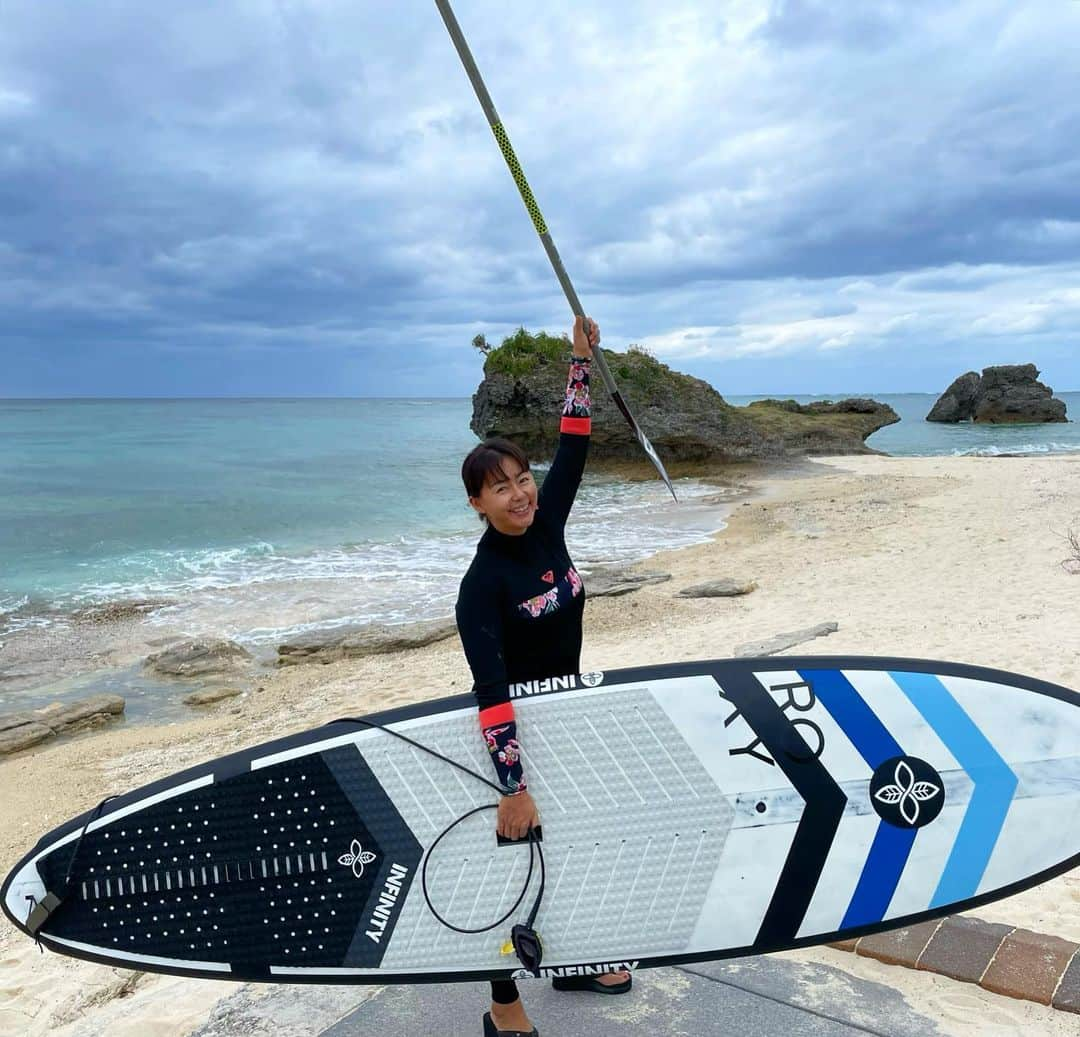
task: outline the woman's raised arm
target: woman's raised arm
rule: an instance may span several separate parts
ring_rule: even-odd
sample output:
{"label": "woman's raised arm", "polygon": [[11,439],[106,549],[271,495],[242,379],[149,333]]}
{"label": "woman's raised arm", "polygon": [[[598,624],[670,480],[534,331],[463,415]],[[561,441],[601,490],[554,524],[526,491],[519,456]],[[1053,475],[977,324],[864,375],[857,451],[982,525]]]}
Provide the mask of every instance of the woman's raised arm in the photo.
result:
{"label": "woman's raised arm", "polygon": [[[584,471],[591,431],[591,407],[589,371],[593,349],[598,346],[600,338],[598,325],[587,318],[578,317],[575,322],[573,355],[571,359],[560,427],[560,442],[554,459],[539,494],[539,509],[549,523],[562,527],[568,518]],[[589,334],[584,329],[585,320],[589,320]]]}

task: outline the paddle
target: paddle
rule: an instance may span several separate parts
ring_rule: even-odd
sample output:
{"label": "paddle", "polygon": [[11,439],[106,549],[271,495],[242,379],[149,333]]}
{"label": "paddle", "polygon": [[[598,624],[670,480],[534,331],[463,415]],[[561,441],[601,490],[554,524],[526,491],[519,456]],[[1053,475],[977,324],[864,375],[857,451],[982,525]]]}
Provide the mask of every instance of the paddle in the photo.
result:
{"label": "paddle", "polygon": [[[522,198],[572,310],[575,316],[585,316],[585,312],[567,273],[506,133],[478,70],[456,18],[447,0],[435,0],[467,74],[472,84]],[[664,467],[655,450],[637,423],[621,395],[604,359],[602,349],[598,348],[594,353],[595,362],[608,391],[676,501],[677,497]]]}

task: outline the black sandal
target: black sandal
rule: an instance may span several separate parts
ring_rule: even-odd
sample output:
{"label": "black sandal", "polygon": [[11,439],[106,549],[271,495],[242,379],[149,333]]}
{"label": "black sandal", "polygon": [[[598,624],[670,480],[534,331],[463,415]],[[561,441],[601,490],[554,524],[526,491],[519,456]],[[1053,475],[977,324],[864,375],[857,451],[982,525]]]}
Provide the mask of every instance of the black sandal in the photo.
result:
{"label": "black sandal", "polygon": [[484,1037],[539,1037],[538,1031],[535,1027],[530,1031],[506,1030],[501,1030],[496,1027],[491,1017],[490,1012],[486,1012],[483,1017]]}
{"label": "black sandal", "polygon": [[632,975],[628,974],[627,978],[623,983],[615,984],[605,984],[601,982],[595,976],[580,976],[558,977],[553,978],[552,985],[555,990],[562,991],[583,991],[615,995],[628,992],[632,986]]}

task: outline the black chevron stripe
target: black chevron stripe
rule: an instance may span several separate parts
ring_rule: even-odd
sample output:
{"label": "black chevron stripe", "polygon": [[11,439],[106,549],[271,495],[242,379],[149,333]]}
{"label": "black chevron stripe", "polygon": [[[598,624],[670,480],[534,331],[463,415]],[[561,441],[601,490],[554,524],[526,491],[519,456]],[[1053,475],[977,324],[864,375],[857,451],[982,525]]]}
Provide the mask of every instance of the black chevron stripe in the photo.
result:
{"label": "black chevron stripe", "polygon": [[726,698],[737,708],[770,755],[806,803],[804,811],[773,895],[754,944],[754,950],[763,953],[791,943],[800,929],[836,834],[847,800],[846,796],[820,761],[809,752],[803,739],[768,693],[745,667],[737,665],[718,669],[714,674]]}

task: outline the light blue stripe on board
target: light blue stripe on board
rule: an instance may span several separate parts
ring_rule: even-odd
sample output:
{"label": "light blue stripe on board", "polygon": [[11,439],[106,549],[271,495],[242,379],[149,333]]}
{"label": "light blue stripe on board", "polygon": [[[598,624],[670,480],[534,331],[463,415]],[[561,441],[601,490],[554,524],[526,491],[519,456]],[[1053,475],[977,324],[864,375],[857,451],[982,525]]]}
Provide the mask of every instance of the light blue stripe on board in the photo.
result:
{"label": "light blue stripe on board", "polygon": [[1018,779],[990,742],[950,693],[938,677],[920,673],[890,672],[892,678],[926,720],[972,780],[974,787],[969,804],[944,870],[930,904],[934,908],[973,897],[976,893],[1011,805]]}

